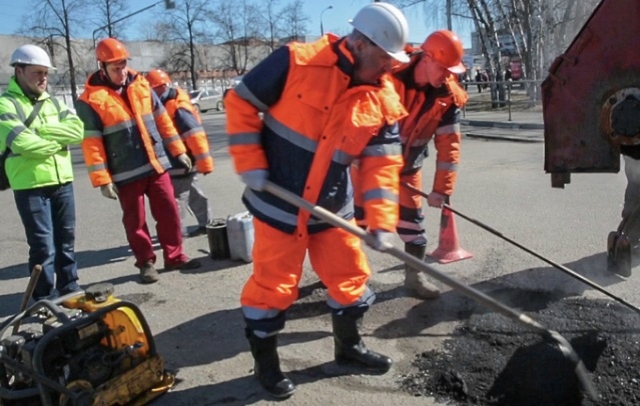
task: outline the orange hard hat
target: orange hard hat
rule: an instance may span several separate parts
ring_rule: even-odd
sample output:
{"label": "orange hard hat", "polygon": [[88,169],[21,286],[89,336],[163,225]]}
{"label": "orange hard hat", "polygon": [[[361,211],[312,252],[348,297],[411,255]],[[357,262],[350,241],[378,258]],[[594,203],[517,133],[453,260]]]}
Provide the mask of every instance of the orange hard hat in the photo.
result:
{"label": "orange hard hat", "polygon": [[114,38],[107,38],[100,41],[96,47],[96,55],[99,62],[107,63],[120,61],[125,60],[129,58],[129,54],[125,46],[121,42]]}
{"label": "orange hard hat", "polygon": [[438,30],[428,36],[421,47],[424,52],[434,60],[446,68],[451,72],[457,74],[464,73],[466,69],[462,62],[462,58],[464,54],[463,45],[458,35],[451,31],[447,30]]}
{"label": "orange hard hat", "polygon": [[164,71],[160,69],[154,69],[146,74],[145,78],[146,78],[152,88],[164,85],[170,84],[171,80],[168,74]]}

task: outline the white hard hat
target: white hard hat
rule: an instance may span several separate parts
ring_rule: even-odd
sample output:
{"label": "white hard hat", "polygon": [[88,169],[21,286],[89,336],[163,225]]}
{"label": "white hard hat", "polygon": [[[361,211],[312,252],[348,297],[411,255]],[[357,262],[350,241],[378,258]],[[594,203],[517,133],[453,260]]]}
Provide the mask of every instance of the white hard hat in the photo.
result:
{"label": "white hard hat", "polygon": [[394,58],[401,62],[409,62],[409,57],[404,49],[408,39],[409,32],[407,20],[403,13],[397,8],[391,4],[379,2],[375,2],[363,7],[349,23],[356,29],[368,38],[379,47],[385,51]]}
{"label": "white hard hat", "polygon": [[11,56],[10,66],[14,66],[17,64],[33,65],[44,66],[51,69],[55,69],[52,65],[48,54],[41,48],[35,45],[29,44],[18,47]]}

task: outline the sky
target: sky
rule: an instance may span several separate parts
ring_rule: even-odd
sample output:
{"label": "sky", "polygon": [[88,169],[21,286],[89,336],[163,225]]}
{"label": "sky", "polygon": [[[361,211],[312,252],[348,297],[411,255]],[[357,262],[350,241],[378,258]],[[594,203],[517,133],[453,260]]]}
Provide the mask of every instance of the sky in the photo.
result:
{"label": "sky", "polygon": [[[323,15],[322,21],[325,32],[329,31],[334,32],[340,35],[345,35],[351,30],[351,26],[348,22],[349,19],[353,18],[359,9],[372,2],[371,0],[303,0],[304,4],[304,12],[311,20],[308,27],[309,33],[319,35],[320,33],[320,15]],[[441,21],[440,25],[431,18],[427,18],[423,4],[418,4],[403,10],[409,24],[409,42],[421,43],[433,31],[446,28],[446,21]],[[457,32],[463,41],[465,47],[471,47],[471,43],[470,30],[466,27],[456,27],[454,24],[453,30]],[[332,8],[324,12],[322,11],[331,5]]]}
{"label": "sky", "polygon": [[[357,12],[361,8],[372,1],[370,0],[303,0],[303,12],[309,17],[310,21],[307,27],[309,35],[320,35],[321,15],[324,32],[333,32],[339,35],[345,35],[351,30],[351,26],[348,22]],[[432,18],[427,18],[424,5],[418,4],[403,10],[409,23],[409,42],[421,43],[431,31],[447,27],[445,21],[437,22]],[[0,0],[1,9],[0,14],[0,34],[13,34],[19,29],[23,16],[30,12],[32,5],[31,0],[14,1],[8,0]],[[137,38],[135,27],[144,26],[146,22],[155,11],[159,11],[164,6],[160,4],[151,9],[130,18],[132,28],[126,33],[130,38]],[[131,13],[156,3],[156,0],[129,0],[129,9]],[[469,26],[455,27],[455,20],[453,29],[460,35],[466,48],[471,47]],[[92,27],[87,27],[87,37],[91,37]],[[280,4],[285,4],[289,0],[281,0]],[[331,10],[326,8],[332,6]]]}

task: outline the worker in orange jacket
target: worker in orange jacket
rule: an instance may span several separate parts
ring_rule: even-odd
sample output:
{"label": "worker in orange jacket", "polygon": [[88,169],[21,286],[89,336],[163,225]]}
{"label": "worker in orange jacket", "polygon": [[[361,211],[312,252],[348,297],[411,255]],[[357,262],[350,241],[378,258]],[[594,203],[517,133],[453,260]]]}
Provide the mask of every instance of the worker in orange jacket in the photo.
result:
{"label": "worker in orange jacket", "polygon": [[297,298],[304,258],[308,252],[313,269],[327,288],[328,304],[331,309],[336,362],[379,373],[388,371],[392,363],[390,358],[369,350],[364,344],[358,331],[358,324],[376,296],[366,285],[371,272],[358,238],[309,214],[264,191],[267,180],[353,223],[353,194],[348,168],[355,158],[360,162],[362,184],[366,191],[364,208],[377,249],[383,250],[397,223],[399,174],[402,163],[396,122],[406,115],[389,74],[396,60],[409,61],[403,49],[409,32],[405,16],[396,8],[386,3],[376,2],[363,7],[351,21],[354,31],[342,39],[329,33],[313,43],[291,43],[277,50],[246,74],[240,84],[228,92],[225,101],[230,148],[236,170],[247,187],[242,199],[254,217],[255,243],[253,249],[253,272],[242,291],[241,303],[246,325],[246,333],[255,362],[255,374],[263,388],[276,397],[289,397],[296,387],[281,371],[277,350],[277,333],[284,328],[286,310]]}
{"label": "worker in orange jacket", "polygon": [[[150,85],[165,107],[187,149],[187,154],[194,165],[188,170],[168,153],[168,157],[172,164],[172,168],[168,170],[170,175],[179,212],[183,236],[196,236],[206,233],[206,227],[212,220],[212,211],[208,200],[198,182],[197,173],[208,174],[212,172],[214,167],[213,159],[210,153],[208,140],[199,114],[192,104],[188,94],[183,90],[177,87],[171,87],[171,79],[167,73],[159,68],[148,72],[145,76]],[[190,234],[187,233],[186,218],[189,212],[193,213],[198,223],[198,228]]]}
{"label": "worker in orange jacket", "polygon": [[[409,115],[400,122],[400,136],[402,144],[404,164],[401,174],[401,180],[422,191],[422,178],[421,171],[424,159],[428,156],[428,143],[433,139],[437,152],[433,185],[427,201],[430,207],[441,208],[453,192],[460,155],[460,121],[461,109],[469,98],[457,80],[457,76],[467,70],[462,63],[463,49],[462,42],[456,34],[447,30],[440,30],[430,34],[417,51],[407,47],[412,61],[394,73],[396,88]],[[422,196],[404,187],[400,187],[400,218],[397,227],[398,234],[405,244],[406,252],[421,259],[425,256],[427,240],[423,223]],[[420,270],[405,265],[404,286],[422,299],[431,299],[440,296],[439,288],[430,283]],[[359,194],[356,198],[356,214],[359,225],[367,225],[360,211]],[[354,174],[354,181],[358,185],[358,176]]]}
{"label": "worker in orange jacket", "polygon": [[166,170],[171,167],[164,147],[187,169],[191,169],[191,161],[187,155],[185,147],[162,103],[151,89],[146,79],[127,66],[129,53],[121,42],[113,38],[108,38],[97,43],[96,54],[101,68],[87,79],[84,91],[76,105],[78,115],[84,123],[85,132],[82,149],[93,187],[100,187],[104,197],[119,200],[123,213],[122,222],[143,283],[154,283],[160,278],[155,267],[156,257],[146,221],[145,194],[149,200],[151,212],[157,223],[156,228],[159,242],[163,250],[165,270],[200,268],[199,261],[189,259],[183,252],[179,217],[170,178]]}
{"label": "worker in orange jacket", "polygon": [[[462,41],[453,31],[439,30],[428,36],[408,66],[395,74],[397,89],[410,115],[400,123],[403,150],[404,166],[401,173],[401,180],[422,191],[422,179],[421,172],[423,161],[428,155],[428,144],[432,138],[436,149],[435,170],[431,191],[428,196],[427,203],[430,207],[442,208],[454,191],[460,159],[461,134],[460,129],[461,108],[467,103],[468,95],[457,80],[458,75],[467,71],[461,60],[464,54]],[[421,259],[425,256],[427,240],[423,223],[422,196],[404,187],[400,187],[400,219],[397,229],[398,234],[405,244],[406,252]],[[427,281],[426,276],[419,270],[405,265],[405,287],[413,291],[421,298],[429,299],[439,296],[439,289]]]}

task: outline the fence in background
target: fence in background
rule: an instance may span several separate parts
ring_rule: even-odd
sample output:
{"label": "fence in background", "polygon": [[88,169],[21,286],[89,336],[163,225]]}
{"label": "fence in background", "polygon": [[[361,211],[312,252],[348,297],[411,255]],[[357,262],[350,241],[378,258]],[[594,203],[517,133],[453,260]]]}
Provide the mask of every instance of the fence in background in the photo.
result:
{"label": "fence in background", "polygon": [[508,117],[508,121],[512,121],[512,111],[517,110],[523,110],[538,109],[542,107],[541,88],[542,80],[519,80],[517,81],[498,81],[478,82],[474,81],[464,82],[462,84],[469,94],[469,100],[463,111],[463,118],[468,111],[504,111]]}

